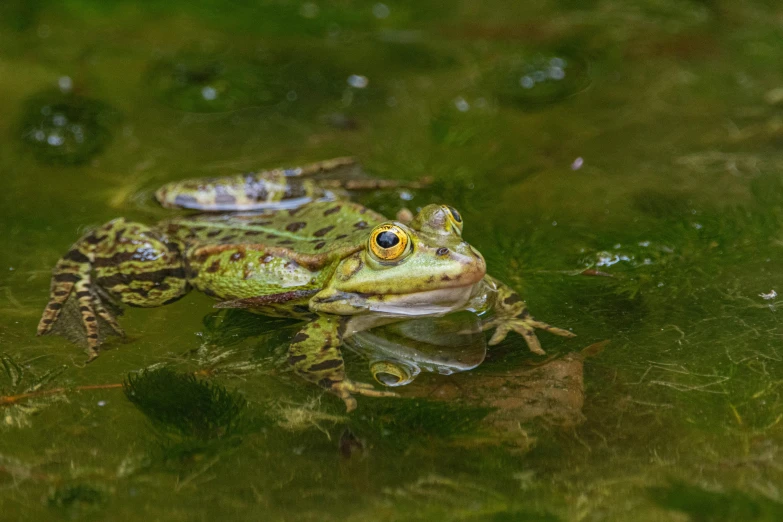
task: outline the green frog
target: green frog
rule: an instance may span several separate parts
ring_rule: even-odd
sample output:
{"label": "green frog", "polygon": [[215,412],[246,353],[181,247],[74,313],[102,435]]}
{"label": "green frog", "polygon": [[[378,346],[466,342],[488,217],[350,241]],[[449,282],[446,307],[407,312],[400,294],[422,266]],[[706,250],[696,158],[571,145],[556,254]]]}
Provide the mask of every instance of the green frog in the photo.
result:
{"label": "green frog", "polygon": [[[487,274],[484,257],[462,238],[463,222],[460,212],[448,205],[427,205],[417,215],[391,220],[359,204],[338,197],[329,190],[336,183],[311,179],[311,175],[351,164],[351,159],[340,158],[296,169],[281,169],[231,177],[180,181],[161,188],[156,195],[163,206],[201,209],[203,214],[175,217],[152,227],[118,218],[83,235],[54,266],[49,300],[38,327],[38,334],[65,333],[56,324],[69,314],[78,318],[90,360],[98,356],[102,342],[110,335],[125,335],[116,318],[120,304],[141,307],[156,307],[177,301],[193,288],[219,300],[218,308],[244,308],[265,315],[306,320],[289,345],[288,362],[296,374],[342,399],[349,412],[357,407],[355,395],[382,397],[395,394],[347,378],[340,347],[351,335],[382,325],[418,317],[436,317],[464,309],[480,315],[483,329],[496,329],[488,344],[497,345],[512,330],[522,335],[533,353],[544,354],[535,333],[536,328],[569,338],[575,334],[534,319],[517,293]],[[394,186],[393,182],[366,180],[360,182],[361,188]]]}

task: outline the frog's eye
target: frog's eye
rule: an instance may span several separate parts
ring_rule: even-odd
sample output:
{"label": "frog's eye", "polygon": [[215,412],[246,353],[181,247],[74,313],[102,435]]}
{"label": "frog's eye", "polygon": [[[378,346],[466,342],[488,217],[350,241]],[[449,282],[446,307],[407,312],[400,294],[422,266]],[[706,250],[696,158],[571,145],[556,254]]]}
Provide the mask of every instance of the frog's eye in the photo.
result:
{"label": "frog's eye", "polygon": [[393,224],[386,224],[376,227],[373,231],[369,240],[370,251],[381,261],[390,261],[398,259],[408,251],[409,237],[407,233],[398,226]]}
{"label": "frog's eye", "polygon": [[418,373],[413,373],[407,366],[385,361],[377,361],[370,364],[370,370],[374,377],[379,383],[390,387],[403,386],[412,382]]}
{"label": "frog's eye", "polygon": [[461,214],[454,208],[444,204],[443,208],[448,216],[450,221],[459,234],[461,234],[463,227],[463,222]]}

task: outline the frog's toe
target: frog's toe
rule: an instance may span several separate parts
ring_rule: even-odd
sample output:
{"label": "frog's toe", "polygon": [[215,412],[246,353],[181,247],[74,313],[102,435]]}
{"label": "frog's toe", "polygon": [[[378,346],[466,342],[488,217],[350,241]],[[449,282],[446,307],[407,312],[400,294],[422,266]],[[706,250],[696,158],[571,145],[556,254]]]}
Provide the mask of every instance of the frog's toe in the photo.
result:
{"label": "frog's toe", "polygon": [[527,344],[530,351],[539,355],[545,355],[546,353],[542,348],[540,342],[535,334],[534,327],[525,321],[514,321],[511,326],[518,333],[522,335]]}
{"label": "frog's toe", "polygon": [[334,383],[329,390],[342,399],[346,406],[346,411],[350,412],[356,409],[357,405],[357,401],[353,396],[353,394],[372,397],[398,397],[397,393],[378,390],[371,384],[346,380]]}
{"label": "frog's toe", "polygon": [[532,328],[540,329],[559,336],[571,338],[577,336],[573,332],[561,328],[555,327],[543,322],[535,320],[532,320],[528,322]]}

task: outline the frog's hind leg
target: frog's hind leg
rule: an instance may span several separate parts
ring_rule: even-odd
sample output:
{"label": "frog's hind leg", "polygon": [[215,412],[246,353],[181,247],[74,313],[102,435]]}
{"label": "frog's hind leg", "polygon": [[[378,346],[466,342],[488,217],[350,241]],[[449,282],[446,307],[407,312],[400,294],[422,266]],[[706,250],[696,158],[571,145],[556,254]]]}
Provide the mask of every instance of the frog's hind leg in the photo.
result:
{"label": "frog's hind leg", "polygon": [[358,404],[352,394],[376,397],[388,397],[397,396],[394,392],[378,391],[370,384],[352,381],[346,377],[343,359],[339,349],[342,342],[342,333],[345,317],[324,315],[309,323],[295,335],[289,348],[288,362],[299,376],[318,385],[342,399],[346,406],[347,413],[353,411]]}
{"label": "frog's hind leg", "polygon": [[330,172],[355,165],[356,161],[351,157],[340,157],[296,168],[284,168],[213,178],[195,178],[168,183],[157,190],[155,196],[159,203],[165,208],[186,208],[207,211],[248,211],[268,209],[295,208],[320,198],[335,198],[319,180],[307,179],[315,175]]}
{"label": "frog's hind leg", "polygon": [[100,344],[109,335],[125,335],[115,317],[113,300],[136,306],[158,306],[175,300],[186,294],[189,288],[177,247],[148,227],[117,219],[83,236],[58,262],[53,272],[49,300],[38,326],[38,335],[57,333],[78,341],[86,341],[90,359],[97,356]]}

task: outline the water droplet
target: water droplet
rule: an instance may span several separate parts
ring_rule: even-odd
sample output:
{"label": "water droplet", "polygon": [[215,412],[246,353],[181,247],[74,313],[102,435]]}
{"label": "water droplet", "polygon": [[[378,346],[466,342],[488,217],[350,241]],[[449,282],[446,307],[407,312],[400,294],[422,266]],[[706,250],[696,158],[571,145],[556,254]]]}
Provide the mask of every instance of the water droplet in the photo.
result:
{"label": "water droplet", "polygon": [[64,142],[64,138],[60,135],[56,134],[52,134],[47,137],[47,143],[52,146],[59,146],[63,144]]}
{"label": "water droplet", "polygon": [[204,99],[210,101],[216,99],[218,94],[216,89],[210,86],[206,86],[201,89],[201,94]]}
{"label": "water droplet", "polygon": [[350,86],[358,89],[362,89],[368,86],[369,81],[367,77],[360,75],[353,74],[348,77],[347,82]]}
{"label": "water droplet", "polygon": [[67,76],[63,76],[58,79],[58,86],[60,90],[64,93],[70,92],[73,87],[73,82],[71,78]]}
{"label": "water droplet", "polygon": [[560,68],[564,68],[566,65],[566,61],[563,59],[559,57],[552,57],[549,62],[550,66]]}
{"label": "water droplet", "polygon": [[64,127],[67,123],[67,119],[65,115],[61,114],[55,114],[52,118],[52,123],[56,126],[60,127]]}
{"label": "water droplet", "polygon": [[535,81],[528,75],[524,75],[526,76],[521,77],[519,82],[522,87],[526,89],[529,89],[535,86]]}
{"label": "water droplet", "polygon": [[462,97],[458,97],[454,100],[454,104],[457,109],[461,112],[465,112],[469,110],[470,108],[470,104]]}
{"label": "water droplet", "polygon": [[584,161],[582,157],[577,157],[572,163],[571,165],[571,169],[575,171],[580,169],[583,165]]}
{"label": "water droplet", "polygon": [[298,96],[296,92],[297,91],[291,90],[289,91],[288,91],[286,95],[286,99],[291,102],[297,100]]}
{"label": "water droplet", "polygon": [[565,76],[565,72],[563,68],[553,66],[549,68],[548,73],[549,78],[553,79],[554,80],[562,80]]}

